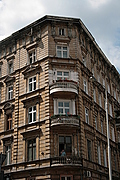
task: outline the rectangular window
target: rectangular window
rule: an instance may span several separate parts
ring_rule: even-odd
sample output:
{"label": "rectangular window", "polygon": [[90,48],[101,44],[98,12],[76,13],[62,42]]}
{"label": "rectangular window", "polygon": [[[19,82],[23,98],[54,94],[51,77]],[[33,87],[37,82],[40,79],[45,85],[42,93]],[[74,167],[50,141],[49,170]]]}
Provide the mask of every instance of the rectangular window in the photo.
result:
{"label": "rectangular window", "polygon": [[91,141],[87,139],[87,146],[88,156],[88,160],[91,161],[92,160],[91,147]]}
{"label": "rectangular window", "polygon": [[96,131],[98,129],[97,126],[97,116],[95,116],[95,125]]}
{"label": "rectangular window", "polygon": [[8,114],[7,117],[7,129],[5,130],[9,130],[12,129],[12,114]]}
{"label": "rectangular window", "polygon": [[85,110],[85,119],[86,123],[90,124],[89,123],[89,111],[86,107]]}
{"label": "rectangular window", "polygon": [[32,139],[34,140],[29,140],[28,143],[28,154],[27,152],[28,156],[28,161],[31,161],[36,159],[36,139]]}
{"label": "rectangular window", "polygon": [[13,73],[13,62],[10,62],[9,65],[9,74]]}
{"label": "rectangular window", "polygon": [[87,81],[85,80],[83,80],[84,92],[87,93],[88,93],[87,85]]}
{"label": "rectangular window", "polygon": [[29,53],[29,58],[30,64],[34,63],[36,60],[36,54],[35,50]]}
{"label": "rectangular window", "polygon": [[64,176],[66,175],[62,175],[60,179],[61,180],[73,180],[72,176],[70,175]]}
{"label": "rectangular window", "polygon": [[61,151],[64,150],[66,154],[66,155],[70,155],[72,152],[72,140],[71,136],[59,136],[59,153],[61,156]]}
{"label": "rectangular window", "polygon": [[64,29],[63,28],[59,28],[59,35],[63,35],[61,36],[66,35],[64,33]]}
{"label": "rectangular window", "polygon": [[109,104],[109,113],[111,117],[112,115],[112,106],[110,102]]}
{"label": "rectangular window", "polygon": [[101,157],[100,150],[100,146],[99,143],[97,147],[98,157],[98,164],[102,165],[101,164]]}
{"label": "rectangular window", "polygon": [[116,142],[115,141],[115,133],[113,125],[111,128],[112,137],[112,141]]}
{"label": "rectangular window", "polygon": [[62,58],[67,58],[68,56],[68,50],[67,46],[57,46],[57,57]]}
{"label": "rectangular window", "polygon": [[103,121],[101,119],[101,132],[103,135]]}
{"label": "rectangular window", "polygon": [[94,88],[93,90],[93,98],[96,103],[96,93]]}
{"label": "rectangular window", "polygon": [[64,101],[66,102],[59,101],[58,104],[58,114],[69,114],[70,110],[70,102],[68,101]]}
{"label": "rectangular window", "polygon": [[29,92],[34,91],[36,88],[36,77],[33,77],[29,79]]}
{"label": "rectangular window", "polygon": [[109,94],[110,92],[110,87],[108,83],[108,90],[107,88],[108,92]]}
{"label": "rectangular window", "polygon": [[36,106],[33,106],[29,108],[28,111],[29,123],[35,122],[36,120]]}
{"label": "rectangular window", "polygon": [[84,57],[83,56],[82,60],[85,67],[86,67],[86,61]]}
{"label": "rectangular window", "polygon": [[107,167],[107,163],[106,152],[106,148],[104,146],[103,150],[104,162],[104,166]]}
{"label": "rectangular window", "polygon": [[98,97],[100,108],[102,106],[101,99],[101,94],[99,94]]}
{"label": "rectangular window", "polygon": [[6,156],[5,163],[7,165],[11,164],[11,146],[9,145],[5,147],[6,152]]}
{"label": "rectangular window", "polygon": [[13,86],[9,86],[11,87],[8,87],[8,98],[9,100],[13,98]]}
{"label": "rectangular window", "polygon": [[57,71],[57,80],[64,80],[69,79],[69,72],[65,71]]}

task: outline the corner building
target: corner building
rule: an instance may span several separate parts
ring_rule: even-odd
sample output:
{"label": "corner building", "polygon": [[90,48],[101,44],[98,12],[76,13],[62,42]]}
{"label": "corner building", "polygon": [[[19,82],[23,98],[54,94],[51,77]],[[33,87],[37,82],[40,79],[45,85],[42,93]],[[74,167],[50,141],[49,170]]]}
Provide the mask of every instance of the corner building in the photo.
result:
{"label": "corner building", "polygon": [[[6,180],[85,180],[89,179],[96,180],[109,180],[107,137],[106,113],[105,104],[105,99],[107,99],[110,140],[111,156],[112,176],[114,180],[120,179],[120,163],[119,134],[120,136],[119,128],[116,128],[116,123],[115,110],[120,110],[120,75],[115,68],[109,61],[96,43],[94,38],[85,26],[80,19],[51,16],[44,16],[44,17],[21,29],[0,42],[0,152],[6,154],[6,159],[2,167]],[[66,156],[61,156],[61,150],[65,151]],[[105,91],[107,91],[107,98],[105,92]]]}

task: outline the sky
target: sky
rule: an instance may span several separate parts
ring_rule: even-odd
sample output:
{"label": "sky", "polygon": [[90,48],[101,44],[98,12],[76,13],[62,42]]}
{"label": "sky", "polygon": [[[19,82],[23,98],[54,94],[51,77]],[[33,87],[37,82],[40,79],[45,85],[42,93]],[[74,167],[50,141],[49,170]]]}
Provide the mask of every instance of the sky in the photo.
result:
{"label": "sky", "polygon": [[120,74],[120,0],[59,0],[4,0],[0,0],[0,41],[5,38],[11,35],[11,34],[24,27],[45,15],[49,15],[64,16],[69,17],[80,18],[91,33],[95,39],[95,40],[109,60],[115,67]]}

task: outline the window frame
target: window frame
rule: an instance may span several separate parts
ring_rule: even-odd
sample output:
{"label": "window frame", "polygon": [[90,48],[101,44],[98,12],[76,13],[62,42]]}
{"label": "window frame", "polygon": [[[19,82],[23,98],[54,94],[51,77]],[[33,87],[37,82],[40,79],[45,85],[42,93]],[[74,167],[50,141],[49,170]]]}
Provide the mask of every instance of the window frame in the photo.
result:
{"label": "window frame", "polygon": [[[7,87],[8,92],[7,95],[8,93],[8,98],[6,99],[10,100],[13,99],[13,85],[11,85]],[[12,88],[12,89],[11,90],[11,88]]]}
{"label": "window frame", "polygon": [[116,142],[115,141],[115,129],[112,125],[111,128],[111,137],[112,141]]}
{"label": "window frame", "polygon": [[[10,145],[6,145],[5,148],[6,159],[5,160],[5,165],[10,165],[11,163],[11,145],[9,144]],[[8,147],[8,151],[7,149]]]}
{"label": "window frame", "polygon": [[[28,80],[28,91],[31,92],[35,91],[36,89],[36,76],[32,76],[34,77],[30,77]],[[32,81],[30,83],[30,78]],[[30,88],[30,84],[31,86],[31,91]],[[34,79],[35,77],[35,81]]]}
{"label": "window frame", "polygon": [[[36,118],[35,119],[34,121],[34,114],[35,116],[36,117],[37,117],[37,110],[36,105],[34,105],[29,107],[28,108],[28,124],[30,124],[36,122]],[[30,108],[32,108],[31,111],[30,110],[29,112]],[[35,111],[34,109],[35,107]],[[30,120],[31,118],[31,122]]]}
{"label": "window frame", "polygon": [[88,160],[91,161],[92,161],[92,144],[91,140],[87,139],[87,152]]}
{"label": "window frame", "polygon": [[[62,150],[64,149],[64,150],[67,156],[67,152],[68,153],[72,154],[72,136],[70,135],[59,135],[59,154],[62,155],[60,154]],[[60,137],[64,138],[64,142],[60,142]],[[70,143],[67,143],[67,137],[71,138],[70,139]],[[61,149],[60,150],[60,145],[64,145],[63,149]]]}
{"label": "window frame", "polygon": [[65,36],[65,29],[63,28],[59,28],[58,31],[59,36]]}
{"label": "window frame", "polygon": [[[32,161],[36,160],[36,138],[32,138],[34,139],[28,139],[27,142],[27,161]],[[29,154],[31,149],[32,152],[31,153],[32,158],[30,158],[30,154]],[[32,145],[33,146],[30,145],[31,143]],[[34,154],[34,152],[35,152],[35,153]]]}
{"label": "window frame", "polygon": [[[64,111],[69,110],[67,113],[67,114],[70,114],[70,104],[70,100],[58,100],[58,110],[58,114],[62,114],[62,115],[66,114],[66,112]],[[65,106],[65,103],[69,103],[69,107]],[[63,113],[61,112],[59,112],[59,109],[63,109]],[[59,103],[63,103],[63,106],[59,106]]]}
{"label": "window frame", "polygon": [[[69,71],[57,70],[56,73],[56,79],[59,80],[65,80],[68,79],[66,80],[70,79],[70,72]],[[68,73],[68,76],[65,76],[64,73]],[[57,72],[61,72],[61,76],[57,74],[59,73]]]}
{"label": "window frame", "polygon": [[104,166],[107,167],[107,159],[106,150],[106,146],[104,144],[103,149],[103,154],[104,162]]}
{"label": "window frame", "polygon": [[85,107],[85,121],[88,125],[89,123],[89,109]]}
{"label": "window frame", "polygon": [[83,89],[86,94],[88,94],[88,87],[87,80],[85,79],[83,79]]}
{"label": "window frame", "polygon": [[[68,46],[67,44],[57,44],[56,49],[56,56],[59,58],[68,58],[69,51]],[[66,53],[66,56],[64,56],[64,53]],[[61,55],[58,55],[58,51],[60,54]],[[64,49],[65,47],[66,49],[67,50]],[[59,50],[58,48],[59,46]]]}
{"label": "window frame", "polygon": [[33,50],[28,52],[29,60],[29,64],[34,64],[32,63],[36,62],[36,58],[37,60],[36,55],[36,49]]}
{"label": "window frame", "polygon": [[98,164],[102,165],[101,164],[101,153],[100,148],[100,144],[98,142],[97,148],[98,160]]}

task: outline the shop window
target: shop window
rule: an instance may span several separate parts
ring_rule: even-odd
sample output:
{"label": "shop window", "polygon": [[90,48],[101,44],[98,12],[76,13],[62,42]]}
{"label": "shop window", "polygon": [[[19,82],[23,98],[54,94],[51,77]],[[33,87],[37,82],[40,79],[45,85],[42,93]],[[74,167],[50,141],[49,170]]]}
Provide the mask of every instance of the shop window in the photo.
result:
{"label": "shop window", "polygon": [[59,136],[59,155],[61,155],[62,150],[64,150],[66,154],[67,155],[71,155],[72,153],[72,137],[70,136]]}
{"label": "shop window", "polygon": [[28,155],[27,160],[30,161],[37,159],[36,158],[36,139],[31,139],[33,140],[28,140],[27,145],[28,143],[27,149],[27,153]]}

